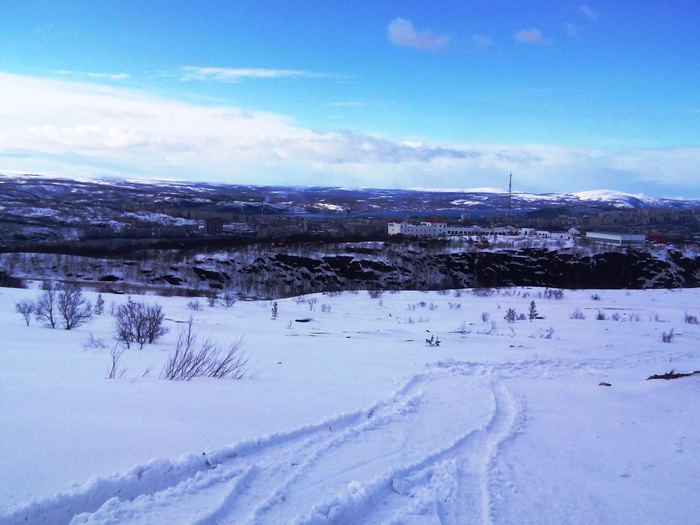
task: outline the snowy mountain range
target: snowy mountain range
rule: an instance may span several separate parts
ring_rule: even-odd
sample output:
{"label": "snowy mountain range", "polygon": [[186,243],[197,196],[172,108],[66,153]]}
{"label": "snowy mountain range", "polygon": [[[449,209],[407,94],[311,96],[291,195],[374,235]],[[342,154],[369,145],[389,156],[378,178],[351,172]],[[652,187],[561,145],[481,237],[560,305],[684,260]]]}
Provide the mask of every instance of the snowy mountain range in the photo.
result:
{"label": "snowy mountain range", "polygon": [[[256,186],[162,181],[135,181],[115,179],[84,180],[30,175],[0,175],[0,210],[4,216],[55,216],[59,213],[79,218],[98,215],[113,215],[110,211],[136,209],[160,212],[164,209],[215,210],[228,213],[353,215],[376,216],[398,214],[479,211],[485,214],[507,210],[509,203],[508,192],[492,188],[479,188],[471,190],[417,190],[323,187]],[[700,208],[700,200],[665,198],[607,190],[594,190],[574,193],[537,193],[514,192],[512,196],[513,212],[527,212],[551,208],[567,207],[570,213],[619,209],[670,208],[675,209]]]}

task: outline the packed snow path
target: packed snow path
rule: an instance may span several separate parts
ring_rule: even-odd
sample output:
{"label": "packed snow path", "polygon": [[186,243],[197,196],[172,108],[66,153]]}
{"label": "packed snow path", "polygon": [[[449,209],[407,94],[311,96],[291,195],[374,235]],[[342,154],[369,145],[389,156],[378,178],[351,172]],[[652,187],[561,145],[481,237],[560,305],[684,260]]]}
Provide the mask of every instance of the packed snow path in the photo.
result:
{"label": "packed snow path", "polygon": [[504,384],[496,381],[486,367],[467,363],[447,363],[415,375],[388,399],[366,410],[348,414],[318,424],[174,464],[157,462],[115,478],[98,482],[82,492],[35,504],[10,518],[20,523],[191,523],[205,524],[356,523],[399,523],[406,519],[422,523],[489,523],[491,515],[489,488],[491,464],[501,442],[513,433],[521,411]]}

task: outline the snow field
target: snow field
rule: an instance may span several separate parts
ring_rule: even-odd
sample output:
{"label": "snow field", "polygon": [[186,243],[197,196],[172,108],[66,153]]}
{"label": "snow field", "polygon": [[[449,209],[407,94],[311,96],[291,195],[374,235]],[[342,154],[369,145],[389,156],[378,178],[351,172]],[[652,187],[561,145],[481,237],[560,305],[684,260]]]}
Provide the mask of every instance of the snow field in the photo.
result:
{"label": "snow field", "polygon": [[[593,291],[566,291],[563,300],[539,298],[540,289],[517,288],[485,297],[407,291],[371,299],[367,294],[315,295],[314,311],[293,299],[279,300],[279,319],[270,320],[270,302],[240,302],[228,311],[221,306],[192,313],[200,337],[212,336],[222,347],[242,336],[250,373],[240,381],[202,379],[186,383],[161,381],[157,376],[189,311],[184,298],[137,297],[163,306],[170,331],[158,344],[124,352],[125,376],[108,381],[112,320],[108,313],[73,331],[51,330],[34,324],[28,328],[12,306],[19,298],[36,298],[38,290],[0,289],[3,335],[0,345],[0,440],[6,453],[0,455],[0,494],[0,523],[446,523],[521,523],[694,522],[700,507],[694,491],[700,470],[700,381],[695,377],[671,381],[643,381],[653,373],[700,370],[700,326],[683,324],[683,315],[700,311],[698,290],[600,291],[601,301],[592,300]],[[507,324],[503,317],[508,306],[525,314],[532,299],[545,319]],[[90,334],[107,342],[108,349],[83,348]],[[676,335],[670,344],[660,343],[661,333],[674,328]],[[431,349],[423,343],[429,335],[439,336],[442,345]],[[626,320],[595,320],[599,310]],[[107,309],[127,297],[105,295]],[[569,318],[578,307],[587,319]]]}

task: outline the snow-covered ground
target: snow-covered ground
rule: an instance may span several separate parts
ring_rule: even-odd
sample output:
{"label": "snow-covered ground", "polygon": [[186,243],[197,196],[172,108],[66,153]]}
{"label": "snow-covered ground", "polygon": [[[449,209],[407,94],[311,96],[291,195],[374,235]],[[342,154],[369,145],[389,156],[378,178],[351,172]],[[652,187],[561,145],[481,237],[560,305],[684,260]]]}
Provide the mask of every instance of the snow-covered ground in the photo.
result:
{"label": "snow-covered ground", "polygon": [[[470,293],[403,292],[372,299],[366,293],[315,296],[315,308],[294,299],[279,300],[279,319],[271,320],[269,302],[238,302],[230,309],[219,306],[193,313],[196,330],[224,346],[242,336],[249,359],[247,376],[242,381],[203,379],[190,382],[170,382],[157,378],[180,327],[190,314],[184,298],[139,298],[163,305],[171,332],[157,344],[127,351],[121,360],[127,372],[119,379],[108,380],[113,319],[106,314],[73,331],[27,326],[13,308],[17,300],[37,297],[38,290],[0,289],[0,523],[272,523],[700,523],[700,402],[700,377],[646,381],[651,374],[700,370],[700,325],[684,324],[684,313],[700,315],[700,290],[599,291],[600,301],[592,298],[593,291],[565,291],[561,300],[543,298],[543,290],[518,288],[480,297]],[[509,306],[525,314],[532,299],[544,319],[507,323],[503,318]],[[104,340],[108,349],[86,347],[90,335]],[[440,347],[426,347],[426,337],[439,336]],[[661,343],[661,333],[675,331],[672,343]],[[108,313],[111,301],[126,301],[126,296],[106,296]],[[570,318],[578,308],[586,319]],[[596,321],[599,310],[609,319]]]}

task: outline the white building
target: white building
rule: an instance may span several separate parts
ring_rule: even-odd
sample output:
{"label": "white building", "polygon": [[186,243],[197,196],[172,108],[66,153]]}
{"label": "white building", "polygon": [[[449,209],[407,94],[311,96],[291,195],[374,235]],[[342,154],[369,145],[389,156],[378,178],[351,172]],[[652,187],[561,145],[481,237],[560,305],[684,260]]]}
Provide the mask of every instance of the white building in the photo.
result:
{"label": "white building", "polygon": [[643,246],[647,237],[643,234],[630,234],[606,232],[586,232],[585,238],[593,242],[604,244],[622,246]]}
{"label": "white building", "polygon": [[420,237],[435,237],[447,235],[447,224],[445,223],[422,222],[416,225],[406,222],[390,222],[388,226],[388,235],[395,235],[400,234],[402,235]]}
{"label": "white building", "polygon": [[388,225],[388,235],[401,235],[417,237],[447,237],[451,236],[472,237],[480,237],[494,235],[511,235],[515,232],[512,227],[484,228],[476,225],[470,226],[464,226],[448,225],[447,223],[429,222],[422,222],[419,224],[413,224],[406,222],[390,222]]}

